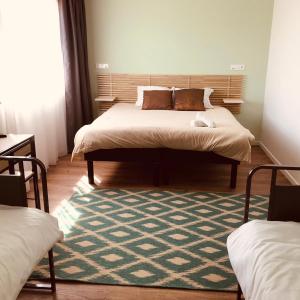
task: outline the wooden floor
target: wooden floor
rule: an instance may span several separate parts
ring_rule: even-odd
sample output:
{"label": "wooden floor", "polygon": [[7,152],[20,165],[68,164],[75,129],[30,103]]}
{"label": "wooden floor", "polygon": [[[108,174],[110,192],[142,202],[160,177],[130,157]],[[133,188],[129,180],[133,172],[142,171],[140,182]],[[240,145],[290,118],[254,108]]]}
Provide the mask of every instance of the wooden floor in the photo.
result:
{"label": "wooden floor", "polygon": [[[28,300],[43,299],[47,300],[54,299],[60,300],[65,299],[79,300],[83,299],[100,300],[140,300],[187,300],[210,300],[214,299],[219,300],[231,300],[236,298],[234,293],[194,291],[135,287],[128,287],[101,285],[66,283],[58,283],[56,295],[45,294],[41,293],[23,291],[17,299]],[[182,166],[175,165],[169,170],[170,178],[169,186],[161,186],[160,189],[173,189],[207,191],[217,191],[241,193],[245,192],[245,184],[248,172],[253,167],[258,165],[271,163],[270,161],[259,147],[255,146],[252,153],[252,164],[244,163],[239,166],[237,188],[233,190],[229,188],[229,184],[230,170],[229,166],[216,165],[216,166]],[[71,163],[69,155],[60,159],[57,165],[50,168],[48,172],[48,184],[50,204],[51,211],[55,210],[63,200],[68,199],[74,191],[77,184],[90,188],[87,182],[85,162],[78,161]],[[106,163],[95,163],[95,175],[97,179],[98,188],[109,187],[153,188],[152,183],[153,170],[151,166],[136,164],[125,164],[104,162]],[[270,180],[270,175],[269,171],[260,171],[254,180],[253,193],[260,194],[267,194]],[[281,174],[278,181],[282,184],[288,184],[288,182]]]}

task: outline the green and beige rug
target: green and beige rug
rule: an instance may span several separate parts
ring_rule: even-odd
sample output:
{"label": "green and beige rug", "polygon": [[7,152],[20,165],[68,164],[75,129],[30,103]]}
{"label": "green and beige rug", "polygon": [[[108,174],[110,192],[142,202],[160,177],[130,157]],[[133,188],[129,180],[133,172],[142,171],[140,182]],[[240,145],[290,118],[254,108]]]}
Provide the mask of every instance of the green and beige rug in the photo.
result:
{"label": "green and beige rug", "polygon": [[[75,193],[69,201],[65,201],[55,212],[65,233],[65,240],[54,248],[56,274],[57,278],[63,280],[73,280],[92,283],[165,287],[193,289],[236,290],[236,280],[228,259],[226,247],[226,239],[230,232],[242,224],[244,196],[224,193],[192,192],[181,192],[153,190],[102,189],[86,193]],[[266,198],[262,196],[253,196],[250,218],[264,218],[266,210]],[[48,276],[47,261],[43,259],[35,275]]]}

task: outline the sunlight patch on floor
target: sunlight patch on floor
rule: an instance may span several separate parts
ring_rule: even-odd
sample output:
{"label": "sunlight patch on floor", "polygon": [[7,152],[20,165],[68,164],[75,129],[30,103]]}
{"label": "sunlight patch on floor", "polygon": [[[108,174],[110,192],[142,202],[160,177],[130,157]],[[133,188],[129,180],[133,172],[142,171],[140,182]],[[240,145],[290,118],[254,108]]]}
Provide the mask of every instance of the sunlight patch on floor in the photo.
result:
{"label": "sunlight patch on floor", "polygon": [[[95,187],[89,184],[88,181],[88,177],[86,176],[82,176],[79,181],[78,181],[73,189],[74,192],[79,194],[83,194],[88,193],[94,190],[95,188]],[[95,184],[100,185],[102,181],[101,180],[101,179],[96,176],[94,178]]]}
{"label": "sunlight patch on floor", "polygon": [[76,210],[70,203],[68,200],[64,199],[58,207],[54,210],[53,214],[58,220],[60,229],[66,234],[70,233],[72,228],[78,219],[81,215],[81,213]]}
{"label": "sunlight patch on floor", "polygon": [[[66,234],[70,233],[74,225],[81,215],[81,213],[72,206],[68,200],[64,199],[54,210],[53,214],[58,220],[60,229]],[[78,195],[83,195],[92,192],[96,188],[88,183],[88,177],[83,175],[73,188],[73,191]],[[82,196],[81,201],[89,202],[91,197],[86,197]],[[95,182],[97,185],[101,184],[101,179],[95,176]]]}

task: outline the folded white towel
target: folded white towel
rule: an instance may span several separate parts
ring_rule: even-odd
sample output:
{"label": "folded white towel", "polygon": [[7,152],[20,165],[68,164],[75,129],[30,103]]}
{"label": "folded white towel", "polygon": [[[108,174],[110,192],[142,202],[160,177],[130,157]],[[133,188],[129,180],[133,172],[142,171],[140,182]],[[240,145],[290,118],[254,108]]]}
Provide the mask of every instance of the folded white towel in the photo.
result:
{"label": "folded white towel", "polygon": [[203,122],[200,120],[191,120],[190,124],[192,128],[193,127],[207,127],[207,125]]}
{"label": "folded white towel", "polygon": [[196,121],[200,121],[205,124],[205,126],[209,127],[210,128],[215,128],[216,126],[215,122],[207,117],[205,114],[205,112],[198,112],[196,115]]}

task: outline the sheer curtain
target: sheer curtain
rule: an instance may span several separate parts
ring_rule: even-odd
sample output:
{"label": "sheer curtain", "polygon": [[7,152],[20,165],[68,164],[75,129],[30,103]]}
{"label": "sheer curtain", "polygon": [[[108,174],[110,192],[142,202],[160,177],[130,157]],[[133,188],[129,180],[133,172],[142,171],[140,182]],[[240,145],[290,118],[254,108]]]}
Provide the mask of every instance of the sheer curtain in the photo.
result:
{"label": "sheer curtain", "polygon": [[0,0],[0,101],[2,105],[0,117],[2,126],[7,133],[33,133],[36,139],[37,155],[46,165],[55,164],[59,155],[67,154],[66,137],[66,114],[64,94],[64,74],[60,38],[58,7],[57,0]]}

